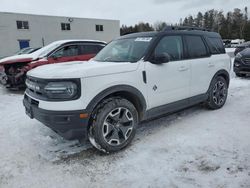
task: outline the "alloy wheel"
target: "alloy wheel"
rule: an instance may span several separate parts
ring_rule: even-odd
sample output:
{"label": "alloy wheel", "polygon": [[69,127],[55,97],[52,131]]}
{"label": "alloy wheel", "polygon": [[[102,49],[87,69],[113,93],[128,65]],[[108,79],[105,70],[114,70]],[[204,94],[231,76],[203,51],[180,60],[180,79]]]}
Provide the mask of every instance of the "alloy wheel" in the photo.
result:
{"label": "alloy wheel", "polygon": [[134,120],[132,114],[129,109],[123,107],[119,107],[111,111],[106,117],[103,124],[102,131],[103,136],[105,141],[106,142],[110,145],[114,146],[118,146],[124,143],[130,136],[134,127]]}
{"label": "alloy wheel", "polygon": [[219,81],[214,85],[213,92],[213,100],[215,104],[219,106],[223,104],[225,102],[227,94],[227,88],[225,83],[221,81]]}

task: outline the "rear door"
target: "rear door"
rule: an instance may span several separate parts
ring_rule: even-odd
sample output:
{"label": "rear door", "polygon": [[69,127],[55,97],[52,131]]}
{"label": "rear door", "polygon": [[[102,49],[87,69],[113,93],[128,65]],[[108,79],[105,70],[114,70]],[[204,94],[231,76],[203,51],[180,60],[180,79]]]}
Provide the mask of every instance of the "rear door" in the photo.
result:
{"label": "rear door", "polygon": [[211,55],[209,49],[206,44],[205,40],[203,36],[195,35],[185,35],[185,42],[188,54],[189,61],[191,68],[191,72],[190,93],[190,97],[195,96],[206,93],[210,84],[210,83],[215,71],[215,63],[216,62],[212,61]]}

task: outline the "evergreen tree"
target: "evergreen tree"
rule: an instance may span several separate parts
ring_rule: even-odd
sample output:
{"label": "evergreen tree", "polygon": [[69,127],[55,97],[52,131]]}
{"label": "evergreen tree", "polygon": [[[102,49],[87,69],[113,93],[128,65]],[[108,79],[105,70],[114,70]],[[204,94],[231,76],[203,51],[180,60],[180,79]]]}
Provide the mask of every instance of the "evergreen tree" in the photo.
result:
{"label": "evergreen tree", "polygon": [[198,27],[203,27],[203,14],[200,12],[198,12],[197,17],[195,19],[195,26]]}
{"label": "evergreen tree", "polygon": [[[214,10],[214,9],[209,10],[204,13],[200,12],[194,17],[190,15],[184,18],[185,19],[180,19],[179,23],[173,24],[175,26],[181,25],[182,26],[191,26],[202,27],[214,31],[219,32],[224,39],[234,39],[238,38],[248,40],[250,40],[250,21],[248,17],[248,9],[246,6],[243,10],[236,8],[231,12],[223,13],[223,11]],[[129,26],[123,25],[120,30],[122,35],[126,34],[131,33],[146,31],[150,31],[154,30],[159,31],[163,30],[167,25],[166,22],[157,21],[153,26],[148,23],[144,23],[142,22],[137,24],[133,26]]]}
{"label": "evergreen tree", "polygon": [[206,12],[205,12],[204,16],[203,27],[207,29],[209,28],[209,15],[208,11]]}
{"label": "evergreen tree", "polygon": [[120,28],[120,35],[124,35],[132,33],[140,32],[149,31],[154,31],[154,29],[149,23],[145,23],[141,22],[140,23],[135,25],[136,26],[129,26],[129,27],[125,25],[121,25],[123,26]]}
{"label": "evergreen tree", "polygon": [[154,29],[157,31],[161,31],[168,25],[164,22],[158,21],[159,22],[155,22],[154,25]]}

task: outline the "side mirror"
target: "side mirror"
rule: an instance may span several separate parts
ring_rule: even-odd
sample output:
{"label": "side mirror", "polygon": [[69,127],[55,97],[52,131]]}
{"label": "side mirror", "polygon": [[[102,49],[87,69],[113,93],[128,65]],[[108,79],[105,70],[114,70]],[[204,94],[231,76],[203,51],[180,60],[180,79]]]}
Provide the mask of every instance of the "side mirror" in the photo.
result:
{"label": "side mirror", "polygon": [[170,60],[170,55],[167,53],[160,53],[162,54],[157,54],[152,57],[150,61],[151,63],[155,64],[159,64],[168,63]]}

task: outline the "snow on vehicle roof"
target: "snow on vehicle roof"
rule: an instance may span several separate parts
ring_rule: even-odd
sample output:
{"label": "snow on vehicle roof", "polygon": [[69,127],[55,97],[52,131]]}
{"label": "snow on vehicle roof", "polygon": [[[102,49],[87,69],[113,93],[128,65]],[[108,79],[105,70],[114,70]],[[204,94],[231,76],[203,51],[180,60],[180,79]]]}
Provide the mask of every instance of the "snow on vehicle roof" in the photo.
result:
{"label": "snow on vehicle roof", "polygon": [[53,50],[60,46],[61,45],[66,43],[75,42],[96,42],[106,44],[106,42],[97,40],[81,39],[76,39],[72,40],[59,40],[51,43],[34,52],[30,54],[16,55],[8,57],[5,58],[0,60],[0,63],[5,62],[10,60],[21,59],[36,59],[40,57],[44,57]]}
{"label": "snow on vehicle roof", "polygon": [[47,55],[47,53],[48,53],[56,48],[61,45],[65,43],[76,42],[95,42],[106,43],[106,42],[95,40],[79,39],[81,40],[74,39],[76,40],[61,40],[53,42],[46,46],[40,49],[33,53],[32,54],[34,59],[39,57],[43,57]]}

